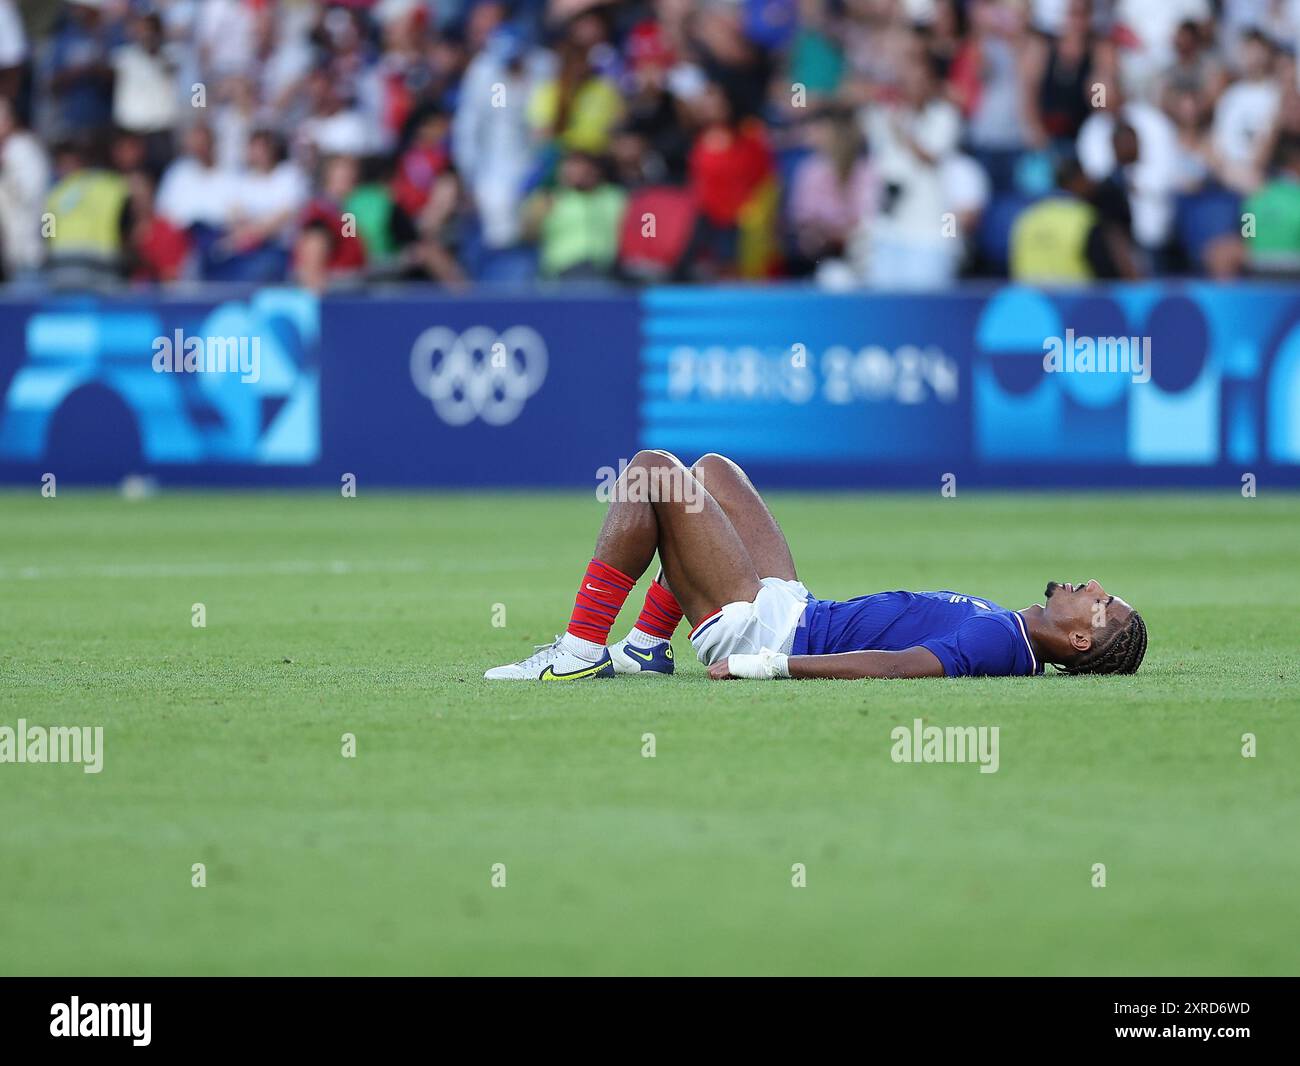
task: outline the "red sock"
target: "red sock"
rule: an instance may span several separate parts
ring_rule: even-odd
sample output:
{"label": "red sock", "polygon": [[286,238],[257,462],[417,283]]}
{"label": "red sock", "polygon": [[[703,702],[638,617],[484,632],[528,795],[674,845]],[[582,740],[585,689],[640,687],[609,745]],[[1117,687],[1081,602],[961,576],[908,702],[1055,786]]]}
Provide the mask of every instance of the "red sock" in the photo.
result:
{"label": "red sock", "polygon": [[682,609],[671,592],[655,580],[649,586],[641,612],[634,627],[643,632],[669,641],[683,616]]}
{"label": "red sock", "polygon": [[635,584],[635,579],[593,557],[589,564],[577,595],[567,632],[576,637],[601,645],[605,644],[610,630],[627,596]]}

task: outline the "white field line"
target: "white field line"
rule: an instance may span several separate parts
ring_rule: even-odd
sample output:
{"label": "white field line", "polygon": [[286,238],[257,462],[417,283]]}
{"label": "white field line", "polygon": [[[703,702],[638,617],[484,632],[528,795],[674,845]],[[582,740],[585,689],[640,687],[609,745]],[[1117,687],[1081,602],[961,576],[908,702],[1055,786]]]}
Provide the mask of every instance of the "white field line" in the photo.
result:
{"label": "white field line", "polygon": [[63,566],[0,567],[0,581],[95,578],[120,579],[148,579],[238,576],[261,576],[340,575],[378,573],[412,573],[430,569],[429,562],[421,560],[354,561],[338,560],[326,561],[297,559],[293,560],[239,563],[182,563],[94,564]]}

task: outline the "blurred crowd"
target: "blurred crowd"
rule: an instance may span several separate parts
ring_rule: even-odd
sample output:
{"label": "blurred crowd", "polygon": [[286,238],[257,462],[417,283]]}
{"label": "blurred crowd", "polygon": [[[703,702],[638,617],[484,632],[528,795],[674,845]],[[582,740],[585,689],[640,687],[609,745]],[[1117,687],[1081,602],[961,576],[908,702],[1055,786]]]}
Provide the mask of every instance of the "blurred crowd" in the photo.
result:
{"label": "blurred crowd", "polygon": [[416,279],[452,286],[478,281],[814,278],[826,287],[938,288],[964,276],[1067,282],[1160,275],[1271,276],[1300,273],[1300,0],[247,0],[0,0],[0,263],[9,284],[234,282],[302,284],[318,290]]}

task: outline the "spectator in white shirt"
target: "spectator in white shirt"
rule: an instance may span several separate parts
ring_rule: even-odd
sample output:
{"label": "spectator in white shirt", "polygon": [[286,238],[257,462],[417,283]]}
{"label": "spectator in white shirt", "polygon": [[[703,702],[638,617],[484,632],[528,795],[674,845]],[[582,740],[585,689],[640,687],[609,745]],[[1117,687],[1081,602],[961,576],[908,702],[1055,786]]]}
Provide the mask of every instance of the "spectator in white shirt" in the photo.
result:
{"label": "spectator in white shirt", "polygon": [[[1084,122],[1077,139],[1078,160],[1089,180],[1095,183],[1103,182],[1115,173],[1117,165],[1121,166],[1123,183],[1128,192],[1134,239],[1151,253],[1163,248],[1170,240],[1180,179],[1177,130],[1170,118],[1159,108],[1141,99],[1125,100],[1117,84],[1107,84],[1104,95],[1108,106],[1097,110]],[[1137,158],[1132,161],[1117,160],[1114,145],[1118,119],[1132,128],[1137,140]]]}
{"label": "spectator in white shirt", "polygon": [[855,246],[865,249],[868,279],[875,285],[884,288],[935,289],[951,281],[958,268],[962,250],[958,241],[944,231],[943,216],[948,209],[944,181],[944,165],[956,150],[961,130],[959,111],[942,97],[928,55],[915,39],[901,73],[901,99],[895,104],[874,105],[866,113],[865,127],[881,188],[881,205],[868,233],[859,234]]}
{"label": "spectator in white shirt", "polygon": [[157,14],[147,14],[133,19],[131,26],[133,42],[117,49],[112,56],[114,72],[113,120],[119,127],[146,137],[151,162],[162,165],[170,160],[172,131],[180,116],[177,86],[173,64],[165,53],[162,21]]}
{"label": "spectator in white shirt", "polygon": [[1174,43],[1178,26],[1188,21],[1200,24],[1212,23],[1214,11],[1210,0],[1116,0],[1114,15],[1116,27],[1123,37],[1132,42],[1118,51],[1120,74],[1126,93],[1132,98],[1150,98],[1155,90],[1158,76],[1175,58]]}
{"label": "spectator in white shirt", "polygon": [[286,159],[282,140],[273,131],[262,129],[255,132],[248,142],[248,168],[234,180],[230,203],[229,241],[236,249],[243,250],[271,242],[285,243],[289,235],[289,227],[307,201],[309,190],[306,178],[296,165]]}
{"label": "spectator in white shirt", "polygon": [[282,139],[270,130],[257,130],[249,139],[247,169],[229,177],[224,229],[199,240],[200,270],[204,280],[266,284],[284,280],[289,270],[291,225],[307,199],[307,183],[298,168],[286,160]]}
{"label": "spectator in white shirt", "polygon": [[194,32],[199,54],[200,69],[211,90],[224,77],[248,70],[255,53],[256,33],[256,7],[260,6],[240,0],[203,0],[194,22]]}
{"label": "spectator in white shirt", "polygon": [[262,123],[263,109],[259,106],[255,81],[251,76],[239,75],[227,79],[223,86],[220,102],[215,106],[212,125],[215,141],[216,160],[219,167],[234,172],[242,170],[245,164],[251,135]]}
{"label": "spectator in white shirt", "polygon": [[504,30],[491,38],[482,52],[470,63],[458,97],[452,130],[452,152],[458,171],[464,176],[482,224],[484,243],[493,250],[512,246],[521,239],[520,210],[526,180],[535,161],[533,140],[525,104],[545,74],[544,64],[529,54],[524,44]]}
{"label": "spectator in white shirt", "polygon": [[307,91],[311,101],[311,112],[299,128],[298,137],[305,156],[304,165],[310,168],[327,156],[336,155],[365,157],[377,146],[377,131],[373,130],[361,112],[351,105],[325,70],[316,69],[307,76]]}
{"label": "spectator in white shirt", "polygon": [[165,171],[156,199],[157,213],[183,230],[200,224],[218,230],[225,226],[228,217],[232,190],[232,173],[217,166],[212,131],[205,125],[197,124],[185,133],[185,154],[174,161]]}
{"label": "spectator in white shirt", "polygon": [[267,107],[278,114],[290,108],[292,96],[312,67],[313,57],[307,34],[311,23],[302,19],[304,14],[310,17],[310,9],[290,8],[286,5],[266,5],[257,10],[255,16],[255,37],[253,61],[244,73],[255,80],[256,93]]}
{"label": "spectator in white shirt", "polygon": [[1275,77],[1275,48],[1263,33],[1252,30],[1243,35],[1240,51],[1242,78],[1228,87],[1220,97],[1216,106],[1211,137],[1217,164],[1217,176],[1223,184],[1240,193],[1247,194],[1255,190],[1262,181],[1273,126],[1281,98],[1281,89]]}
{"label": "spectator in white shirt", "polygon": [[43,257],[42,216],[50,178],[49,158],[38,138],[18,124],[12,105],[8,99],[0,96],[0,255],[6,281],[32,275],[40,266]]}

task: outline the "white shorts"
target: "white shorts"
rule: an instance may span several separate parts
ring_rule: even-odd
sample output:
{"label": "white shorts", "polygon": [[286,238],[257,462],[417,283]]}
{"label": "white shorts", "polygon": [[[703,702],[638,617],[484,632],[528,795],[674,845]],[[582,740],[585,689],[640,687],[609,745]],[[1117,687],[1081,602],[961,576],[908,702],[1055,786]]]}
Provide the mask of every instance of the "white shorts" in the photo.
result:
{"label": "white shorts", "polygon": [[761,579],[761,587],[753,601],[738,601],[726,604],[718,611],[704,619],[691,631],[690,639],[700,662],[708,665],[734,654],[754,654],[764,648],[789,654],[795,634],[811,595],[800,581],[769,577]]}

